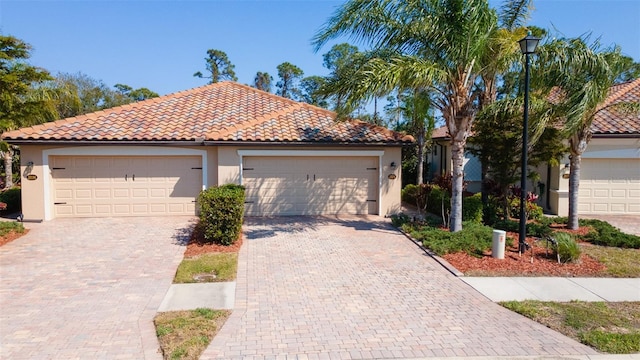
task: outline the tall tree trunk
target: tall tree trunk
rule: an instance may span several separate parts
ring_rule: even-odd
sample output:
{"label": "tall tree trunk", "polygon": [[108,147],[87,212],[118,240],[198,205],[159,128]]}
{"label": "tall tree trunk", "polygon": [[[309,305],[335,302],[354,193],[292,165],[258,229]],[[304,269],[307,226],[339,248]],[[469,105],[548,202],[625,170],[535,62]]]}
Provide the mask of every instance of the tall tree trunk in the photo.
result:
{"label": "tall tree trunk", "polygon": [[463,178],[463,166],[465,142],[463,134],[463,140],[458,139],[452,135],[452,173],[451,171],[452,179],[452,185],[451,208],[450,221],[449,228],[451,232],[461,231],[462,227],[462,212]]}
{"label": "tall tree trunk", "polygon": [[580,176],[581,154],[572,154],[570,157],[570,165],[569,188],[569,203],[568,226],[569,229],[574,230],[578,229],[579,226],[578,221],[578,202],[579,188]]}
{"label": "tall tree trunk", "polygon": [[418,163],[417,164],[417,185],[423,184],[424,174],[425,140],[425,132],[424,125],[418,129],[417,138],[418,147],[417,152]]}
{"label": "tall tree trunk", "polygon": [[5,175],[5,189],[7,189],[12,188],[14,184],[13,185],[12,177],[13,179],[12,170],[12,166],[13,154],[11,150],[10,145],[9,148],[3,153],[4,157]]}
{"label": "tall tree trunk", "polygon": [[584,127],[570,138],[570,149],[571,153],[570,158],[569,194],[569,201],[568,228],[572,230],[577,230],[579,226],[578,217],[579,195],[580,170],[581,164],[581,156],[584,152],[591,137],[591,133],[587,127]]}

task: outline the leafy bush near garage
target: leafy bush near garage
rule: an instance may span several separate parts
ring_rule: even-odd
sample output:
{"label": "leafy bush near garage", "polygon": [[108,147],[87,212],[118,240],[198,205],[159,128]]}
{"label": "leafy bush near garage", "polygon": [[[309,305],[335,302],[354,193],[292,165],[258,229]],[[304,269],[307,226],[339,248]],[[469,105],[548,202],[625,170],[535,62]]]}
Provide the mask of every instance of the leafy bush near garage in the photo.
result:
{"label": "leafy bush near garage", "polygon": [[243,221],[245,194],[244,187],[234,184],[228,184],[217,187],[213,187],[201,192],[198,198],[200,226],[201,226],[205,240],[224,245],[231,245],[239,238]]}
{"label": "leafy bush near garage", "polygon": [[6,204],[6,208],[2,209],[8,213],[17,212],[21,210],[21,190],[18,186],[10,189],[0,192],[0,202]]}
{"label": "leafy bush near garage", "polygon": [[416,199],[418,192],[419,194],[419,189],[418,185],[412,184],[407,184],[401,191],[401,200],[412,205],[416,205]]}
{"label": "leafy bush near garage", "polygon": [[401,213],[397,214],[391,215],[391,221],[393,226],[398,228],[405,224],[410,223],[412,219],[411,218],[411,217],[403,213]]}

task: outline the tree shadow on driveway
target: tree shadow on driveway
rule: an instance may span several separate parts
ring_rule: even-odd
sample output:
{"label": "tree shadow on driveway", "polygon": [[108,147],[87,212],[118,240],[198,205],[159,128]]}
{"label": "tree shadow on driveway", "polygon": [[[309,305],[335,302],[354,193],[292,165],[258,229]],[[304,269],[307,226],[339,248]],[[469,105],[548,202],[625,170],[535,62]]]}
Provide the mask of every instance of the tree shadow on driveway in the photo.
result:
{"label": "tree shadow on driveway", "polygon": [[334,224],[344,226],[356,230],[380,231],[385,232],[397,232],[385,219],[380,217],[349,215],[329,215],[327,216],[290,216],[268,217],[246,217],[244,221],[244,232],[246,240],[255,240],[269,238],[273,237],[280,233],[300,233],[310,230],[318,230],[320,226]]}

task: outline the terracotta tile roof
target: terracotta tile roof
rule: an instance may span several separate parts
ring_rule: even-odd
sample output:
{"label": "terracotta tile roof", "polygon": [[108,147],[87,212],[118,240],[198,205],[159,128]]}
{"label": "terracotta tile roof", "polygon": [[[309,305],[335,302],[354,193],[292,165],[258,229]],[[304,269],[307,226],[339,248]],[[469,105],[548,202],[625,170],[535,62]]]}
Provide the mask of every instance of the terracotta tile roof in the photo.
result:
{"label": "terracotta tile roof", "polygon": [[214,84],[114,108],[4,133],[2,137],[9,142],[104,141],[134,142],[139,141],[193,141],[200,139],[210,141],[359,143],[409,143],[413,141],[412,137],[356,120],[337,122],[333,112],[306,104],[300,103],[233,82],[221,82]]}
{"label": "terracotta tile roof", "polygon": [[607,99],[601,108],[603,108],[596,115],[592,123],[591,129],[594,135],[617,134],[640,134],[640,114],[631,114],[623,112],[620,109],[612,108],[611,105],[622,102],[640,102],[640,78],[620,84],[615,85],[611,88]]}
{"label": "terracotta tile roof", "polygon": [[447,126],[445,125],[438,128],[435,128],[432,133],[432,139],[446,139],[450,138],[450,137]]}

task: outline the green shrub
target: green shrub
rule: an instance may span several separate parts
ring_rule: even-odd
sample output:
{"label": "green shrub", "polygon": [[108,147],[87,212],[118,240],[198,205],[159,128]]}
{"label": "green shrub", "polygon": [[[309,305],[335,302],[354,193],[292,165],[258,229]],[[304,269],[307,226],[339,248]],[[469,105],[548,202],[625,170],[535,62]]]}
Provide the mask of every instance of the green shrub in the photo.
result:
{"label": "green shrub", "polygon": [[442,189],[440,186],[434,185],[433,187],[427,203],[427,209],[430,213],[438,215],[442,215],[442,207],[444,204],[444,209],[447,214],[450,212],[451,204],[451,200],[446,190]]}
{"label": "green shrub", "polygon": [[9,213],[17,212],[21,210],[21,190],[19,187],[15,187],[4,191],[0,193],[0,202],[7,204],[5,211]]}
{"label": "green shrub", "polygon": [[483,220],[486,225],[491,226],[500,220],[499,214],[502,214],[501,204],[499,202],[499,198],[495,196],[489,195],[487,201],[483,209]]}
{"label": "green shrub", "polygon": [[[526,233],[531,236],[542,238],[542,237],[551,235],[553,231],[546,222],[528,222],[526,225]],[[519,221],[509,220],[499,220],[494,223],[493,228],[511,232],[519,232]]]}
{"label": "green shrub", "polygon": [[556,254],[559,255],[560,261],[564,263],[571,262],[576,262],[579,258],[581,253],[581,249],[574,239],[570,234],[562,232],[557,232],[553,235],[557,243],[556,248]]}
{"label": "green shrub", "polygon": [[462,217],[463,221],[467,221],[479,224],[483,223],[483,206],[480,192],[476,194],[463,198],[462,209]]}
{"label": "green shrub", "polygon": [[407,215],[403,213],[401,213],[392,215],[390,216],[393,227],[399,228],[403,225],[410,222],[411,218]]}
{"label": "green shrub", "polygon": [[[536,220],[540,219],[544,217],[543,209],[535,203],[530,201],[526,201],[526,206],[525,210],[527,214],[527,220]],[[510,215],[515,218],[519,219],[520,215],[520,197],[509,197],[509,207]]]}
{"label": "green shrub", "polygon": [[441,229],[430,227],[424,227],[411,231],[411,235],[417,240],[422,241],[423,245],[439,255],[443,255],[451,253],[464,252],[476,256],[481,254],[491,248],[492,238],[492,228],[471,222],[465,222],[461,231],[453,233]]}
{"label": "green shrub", "polygon": [[419,193],[419,189],[418,185],[412,184],[408,184],[402,189],[401,194],[401,200],[407,203],[414,205],[416,205],[416,197],[417,197]]}
{"label": "green shrub", "polygon": [[590,226],[593,230],[584,236],[583,239],[584,240],[597,245],[626,248],[640,249],[640,236],[623,233],[619,229],[604,221],[593,219],[579,219],[579,226]]}
{"label": "green shrub", "polygon": [[229,184],[218,187],[213,187],[201,192],[198,198],[198,203],[200,211],[199,218],[205,240],[225,245],[231,245],[238,239],[240,234],[243,220],[245,195],[243,186],[232,184]]}

